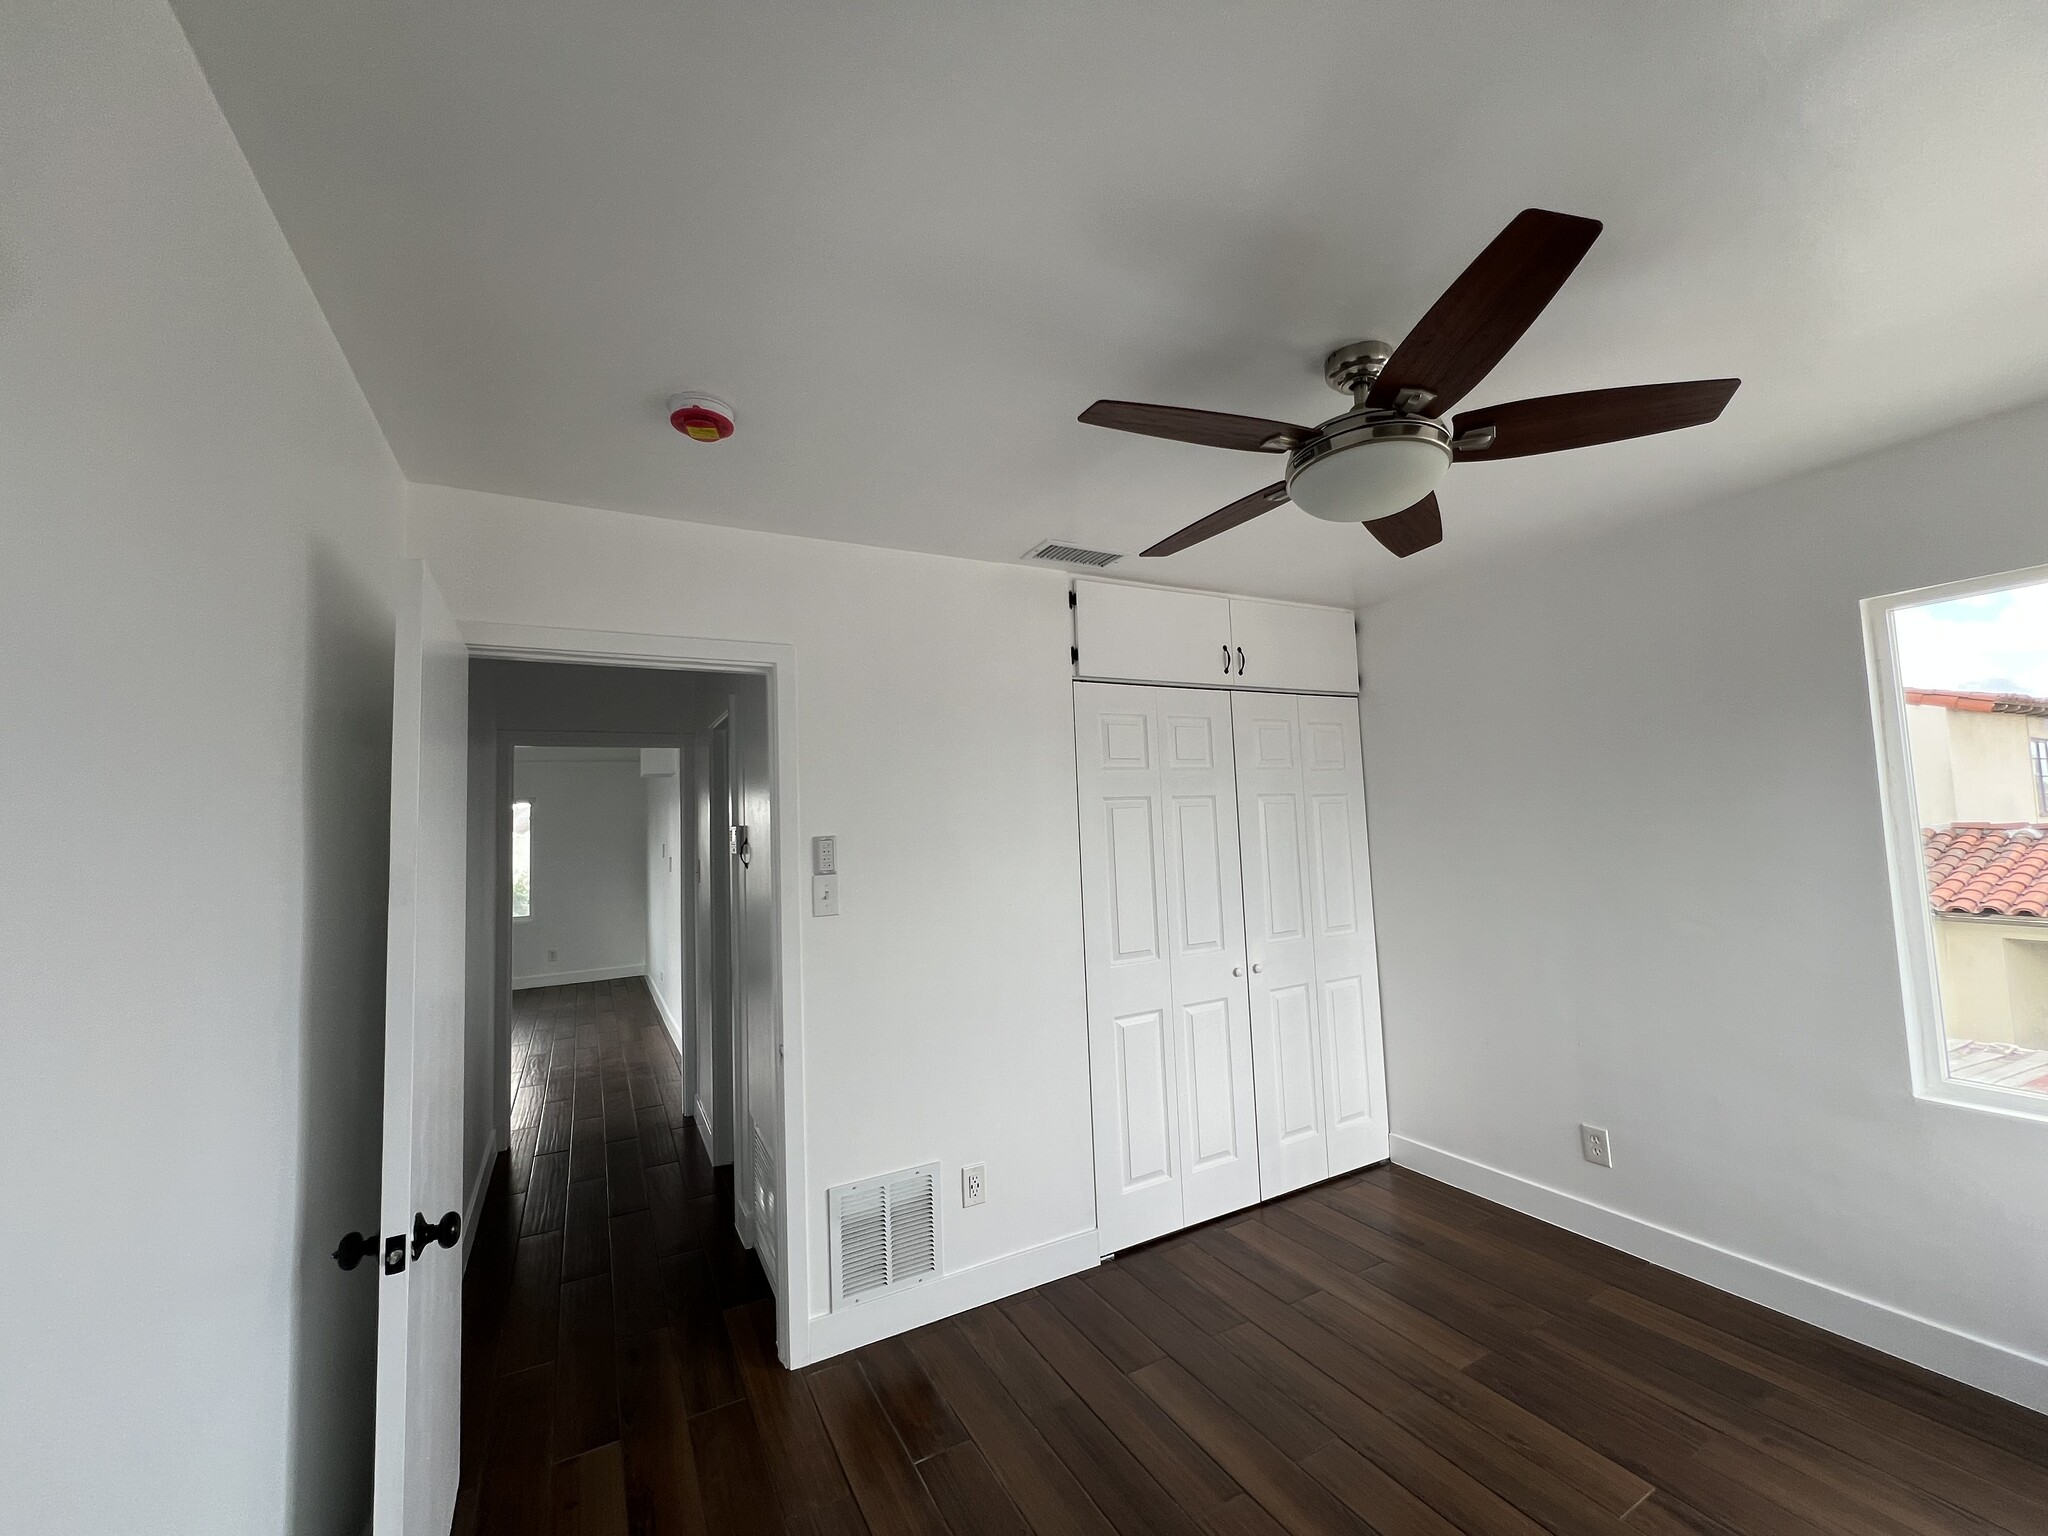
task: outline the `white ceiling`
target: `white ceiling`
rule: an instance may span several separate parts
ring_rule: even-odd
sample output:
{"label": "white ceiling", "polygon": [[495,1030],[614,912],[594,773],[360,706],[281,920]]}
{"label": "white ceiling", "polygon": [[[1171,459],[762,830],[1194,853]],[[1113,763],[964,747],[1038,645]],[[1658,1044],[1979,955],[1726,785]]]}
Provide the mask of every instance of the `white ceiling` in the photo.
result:
{"label": "white ceiling", "polygon": [[[1603,218],[1607,231],[1558,300],[1467,405],[1573,389],[1732,373],[1747,382],[1719,424],[1685,434],[1451,472],[1442,493],[1448,544],[1397,563],[1361,531],[1282,511],[1131,576],[1341,602],[1367,599],[1515,542],[1662,511],[2048,394],[2048,7],[2028,0],[1849,3],[1442,0],[1428,4],[1035,0],[1029,4],[816,0],[174,0],[204,66],[408,475],[416,480],[796,534],[1007,561],[1044,536],[1130,552],[1277,476],[1277,460],[1104,433],[1072,418],[1099,395],[1316,421],[1342,408],[1320,380],[1320,357],[1338,341],[1401,334],[1516,210],[1531,204]],[[722,394],[739,414],[733,441],[697,447],[665,426],[663,400],[679,387]]]}

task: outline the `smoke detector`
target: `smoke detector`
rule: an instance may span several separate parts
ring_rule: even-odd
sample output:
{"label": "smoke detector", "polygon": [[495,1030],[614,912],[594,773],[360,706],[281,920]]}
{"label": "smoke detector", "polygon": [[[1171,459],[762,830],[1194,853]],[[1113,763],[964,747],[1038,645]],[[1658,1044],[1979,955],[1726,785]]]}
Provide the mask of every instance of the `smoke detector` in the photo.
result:
{"label": "smoke detector", "polygon": [[676,430],[696,442],[715,442],[731,436],[735,428],[735,418],[731,407],[715,397],[699,393],[679,393],[669,399],[670,422]]}

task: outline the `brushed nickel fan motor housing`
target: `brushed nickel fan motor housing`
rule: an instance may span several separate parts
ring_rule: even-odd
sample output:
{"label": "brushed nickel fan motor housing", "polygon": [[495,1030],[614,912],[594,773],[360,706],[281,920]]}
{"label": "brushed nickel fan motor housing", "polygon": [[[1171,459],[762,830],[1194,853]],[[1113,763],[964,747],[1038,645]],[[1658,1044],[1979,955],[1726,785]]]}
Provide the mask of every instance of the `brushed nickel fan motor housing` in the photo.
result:
{"label": "brushed nickel fan motor housing", "polygon": [[[1356,511],[1333,507],[1324,512],[1315,505],[1322,497],[1312,496],[1304,502],[1296,485],[1303,473],[1349,452],[1386,455],[1389,446],[1399,443],[1398,456],[1407,464],[1421,459],[1415,474],[1392,477],[1398,483],[1409,480],[1420,488],[1399,504],[1373,510],[1372,515],[1390,515],[1428,494],[1453,459],[1450,430],[1434,419],[1376,407],[1349,412],[1323,424],[1314,436],[1291,451],[1287,462],[1286,481],[1290,496],[1310,514],[1334,521],[1358,520]],[[1441,456],[1440,463],[1433,460],[1428,449]]]}
{"label": "brushed nickel fan motor housing", "polygon": [[1380,340],[1369,339],[1343,345],[1330,352],[1325,360],[1324,375],[1326,383],[1334,390],[1351,395],[1362,404],[1364,394],[1377,379],[1392,354],[1392,346]]}

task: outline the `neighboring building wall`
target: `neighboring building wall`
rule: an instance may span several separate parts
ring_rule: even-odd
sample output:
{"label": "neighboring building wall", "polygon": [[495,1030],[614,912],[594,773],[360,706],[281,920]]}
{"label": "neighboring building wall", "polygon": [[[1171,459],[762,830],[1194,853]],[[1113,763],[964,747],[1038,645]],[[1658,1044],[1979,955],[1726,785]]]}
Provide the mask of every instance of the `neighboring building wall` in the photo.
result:
{"label": "neighboring building wall", "polygon": [[1958,820],[1950,729],[1953,712],[1942,705],[1907,704],[1906,722],[1919,827],[1934,828],[1947,826]]}
{"label": "neighboring building wall", "polygon": [[1954,813],[1947,821],[2023,822],[2041,819],[2031,764],[2029,740],[2044,723],[2038,716],[1947,710]]}
{"label": "neighboring building wall", "polygon": [[510,945],[512,984],[515,989],[643,974],[647,961],[646,810],[637,749],[597,756],[573,749],[518,749],[515,754],[514,799],[532,803],[532,916],[512,923]]}
{"label": "neighboring building wall", "polygon": [[2048,1048],[2048,922],[1942,914],[1934,922],[1945,1029],[1952,1039],[2011,1044],[2032,1048]]}
{"label": "neighboring building wall", "polygon": [[378,1222],[394,606],[402,568],[404,485],[373,417],[168,7],[161,0],[5,0],[0,12],[0,673],[7,743],[0,755],[0,1037],[5,1043],[5,1323],[0,1325],[0,1527],[27,1536],[356,1536],[369,1524],[378,1281],[374,1266],[344,1274],[327,1255],[344,1232]]}

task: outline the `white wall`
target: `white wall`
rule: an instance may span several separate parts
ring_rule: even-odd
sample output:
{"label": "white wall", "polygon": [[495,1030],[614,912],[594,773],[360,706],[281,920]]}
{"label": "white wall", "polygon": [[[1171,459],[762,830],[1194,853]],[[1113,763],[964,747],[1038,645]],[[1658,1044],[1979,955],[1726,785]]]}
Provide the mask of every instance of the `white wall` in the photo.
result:
{"label": "white wall", "polygon": [[[1065,579],[1054,573],[792,539],[431,487],[413,488],[414,540],[462,620],[782,642],[793,646],[802,824],[778,829],[785,856],[802,860],[811,833],[838,835],[842,916],[801,922],[808,1166],[789,1173],[811,1239],[807,1303],[814,1317],[828,1306],[823,1189],[832,1184],[938,1159],[945,1165],[942,1236],[945,1271],[934,1303],[1092,1253],[1093,1198]],[[988,1204],[966,1211],[956,1201],[958,1166],[988,1163]]]}
{"label": "white wall", "polygon": [[[2047,1125],[1917,1100],[1912,1096],[1858,607],[1859,598],[2048,562],[2048,411],[2037,408],[1596,540],[1540,551],[1368,609],[1362,631],[1367,779],[1396,1155],[2048,1409]],[[1582,1120],[1612,1131],[1615,1169],[1583,1163],[1575,1135]]]}
{"label": "white wall", "polygon": [[684,980],[682,873],[685,862],[680,789],[679,748],[650,748],[641,752],[645,834],[643,866],[646,889],[646,973],[648,985],[679,1052],[683,1048]]}
{"label": "white wall", "polygon": [[0,678],[8,745],[0,754],[0,975],[9,1110],[0,1125],[0,1242],[8,1255],[0,1345],[0,1523],[24,1532],[358,1533],[368,1520],[376,1268],[344,1274],[325,1256],[344,1231],[377,1223],[392,627],[404,489],[375,423],[166,6],[158,0],[12,0],[0,9]]}
{"label": "white wall", "polygon": [[510,961],[514,989],[643,974],[647,958],[646,813],[637,749],[520,748],[515,748],[513,794],[531,805],[531,917],[511,924]]}

